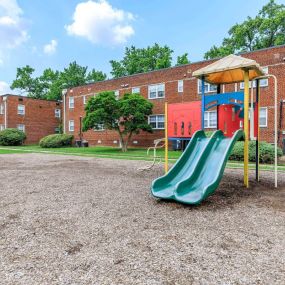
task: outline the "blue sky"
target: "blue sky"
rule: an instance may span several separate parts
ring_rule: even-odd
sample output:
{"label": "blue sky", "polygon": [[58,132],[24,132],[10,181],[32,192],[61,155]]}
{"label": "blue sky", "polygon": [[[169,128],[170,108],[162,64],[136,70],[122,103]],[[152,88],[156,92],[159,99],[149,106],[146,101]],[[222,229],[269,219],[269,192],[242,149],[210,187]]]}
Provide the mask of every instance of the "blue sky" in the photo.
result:
{"label": "blue sky", "polygon": [[[39,1],[23,0],[0,0],[0,36],[1,40],[0,53],[0,94],[8,91],[8,87],[16,76],[16,68],[29,64],[36,69],[35,75],[40,74],[45,68],[62,69],[75,60],[80,64],[101,70],[109,74],[110,70],[109,60],[114,59],[118,60],[122,58],[126,46],[146,47],[156,42],[162,45],[166,44],[174,50],[174,60],[178,55],[188,52],[191,61],[202,60],[205,52],[214,44],[220,44],[230,27],[234,24],[242,21],[248,16],[255,16],[260,9],[269,0],[214,0],[195,1],[189,0],[61,0],[43,0]],[[285,0],[279,0],[275,2],[285,4]]]}

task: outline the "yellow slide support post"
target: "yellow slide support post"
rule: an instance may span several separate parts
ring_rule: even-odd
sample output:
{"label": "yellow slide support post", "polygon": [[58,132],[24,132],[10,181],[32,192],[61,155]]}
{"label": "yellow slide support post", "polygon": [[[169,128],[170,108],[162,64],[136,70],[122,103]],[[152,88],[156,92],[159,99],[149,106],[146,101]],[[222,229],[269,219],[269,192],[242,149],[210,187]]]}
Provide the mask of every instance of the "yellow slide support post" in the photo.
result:
{"label": "yellow slide support post", "polygon": [[165,123],[164,123],[165,125],[165,173],[169,172],[168,171],[168,104],[166,101],[165,106],[165,121],[164,119]]}
{"label": "yellow slide support post", "polygon": [[244,184],[248,189],[249,185],[249,149],[248,151],[249,145],[248,147],[249,141],[249,119],[248,115],[249,111],[249,72],[248,70],[244,70],[244,131],[245,135],[244,148]]}

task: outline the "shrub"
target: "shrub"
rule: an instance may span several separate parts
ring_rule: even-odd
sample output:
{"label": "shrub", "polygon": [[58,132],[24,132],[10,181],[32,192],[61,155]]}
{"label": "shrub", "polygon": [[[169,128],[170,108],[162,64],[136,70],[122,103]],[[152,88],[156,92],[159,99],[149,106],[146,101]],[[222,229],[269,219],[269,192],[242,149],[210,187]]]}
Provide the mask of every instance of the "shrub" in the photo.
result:
{"label": "shrub", "polygon": [[[274,153],[275,153],[274,149],[274,145],[264,142],[260,142],[259,144],[260,158],[260,162],[263,163],[273,163],[274,161]],[[232,151],[230,156],[230,160],[232,160],[243,161],[244,157],[244,144],[243,140],[238,142],[237,141]],[[255,150],[256,146],[256,142],[254,141],[250,141],[249,144],[249,161],[251,162],[255,162],[256,160]],[[278,157],[282,157],[282,150],[278,147],[277,153]]]}
{"label": "shrub", "polygon": [[39,143],[40,147],[45,148],[58,148],[72,145],[73,135],[65,134],[52,134],[54,135],[49,135],[41,139]]}
{"label": "shrub", "polygon": [[24,141],[26,138],[26,136],[24,132],[17,129],[9,128],[6,129],[0,132],[0,145],[5,146],[15,146],[22,145]]}

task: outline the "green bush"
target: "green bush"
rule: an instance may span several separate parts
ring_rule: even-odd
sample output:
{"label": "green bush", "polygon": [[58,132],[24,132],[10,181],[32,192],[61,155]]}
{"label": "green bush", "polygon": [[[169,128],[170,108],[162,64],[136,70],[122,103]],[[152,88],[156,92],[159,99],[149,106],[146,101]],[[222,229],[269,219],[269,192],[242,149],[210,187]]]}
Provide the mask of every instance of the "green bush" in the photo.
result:
{"label": "green bush", "polygon": [[40,147],[45,148],[58,148],[62,147],[71,146],[72,145],[73,135],[65,134],[52,134],[54,135],[49,135],[41,139],[39,143]]}
{"label": "green bush", "polygon": [[[273,163],[274,161],[274,153],[275,153],[274,149],[274,145],[264,142],[260,142],[259,144],[260,156],[260,162],[263,163]],[[244,157],[244,142],[240,141],[235,144],[230,156],[230,160],[232,160],[243,161]],[[255,150],[256,148],[256,142],[254,141],[250,141],[249,144],[249,161],[251,162],[255,162],[256,160]],[[277,153],[278,157],[282,157],[282,152],[281,148],[278,147]]]}
{"label": "green bush", "polygon": [[24,132],[17,129],[9,128],[6,129],[0,132],[0,145],[5,146],[15,146],[22,145],[24,141],[26,138],[26,136]]}

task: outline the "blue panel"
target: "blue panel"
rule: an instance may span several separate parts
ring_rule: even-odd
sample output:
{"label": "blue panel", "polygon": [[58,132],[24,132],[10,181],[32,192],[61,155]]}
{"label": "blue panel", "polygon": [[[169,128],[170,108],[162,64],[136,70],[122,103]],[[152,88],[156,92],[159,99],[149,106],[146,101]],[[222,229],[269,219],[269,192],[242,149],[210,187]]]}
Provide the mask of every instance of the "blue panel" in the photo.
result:
{"label": "blue panel", "polygon": [[[218,106],[224,104],[230,104],[239,107],[243,107],[243,104],[232,102],[232,100],[242,101],[243,103],[244,99],[244,92],[232,92],[230,93],[225,93],[210,95],[204,96],[204,110],[207,110],[213,107]],[[202,105],[202,109],[203,111],[203,107]],[[202,99],[203,101],[203,96]]]}

